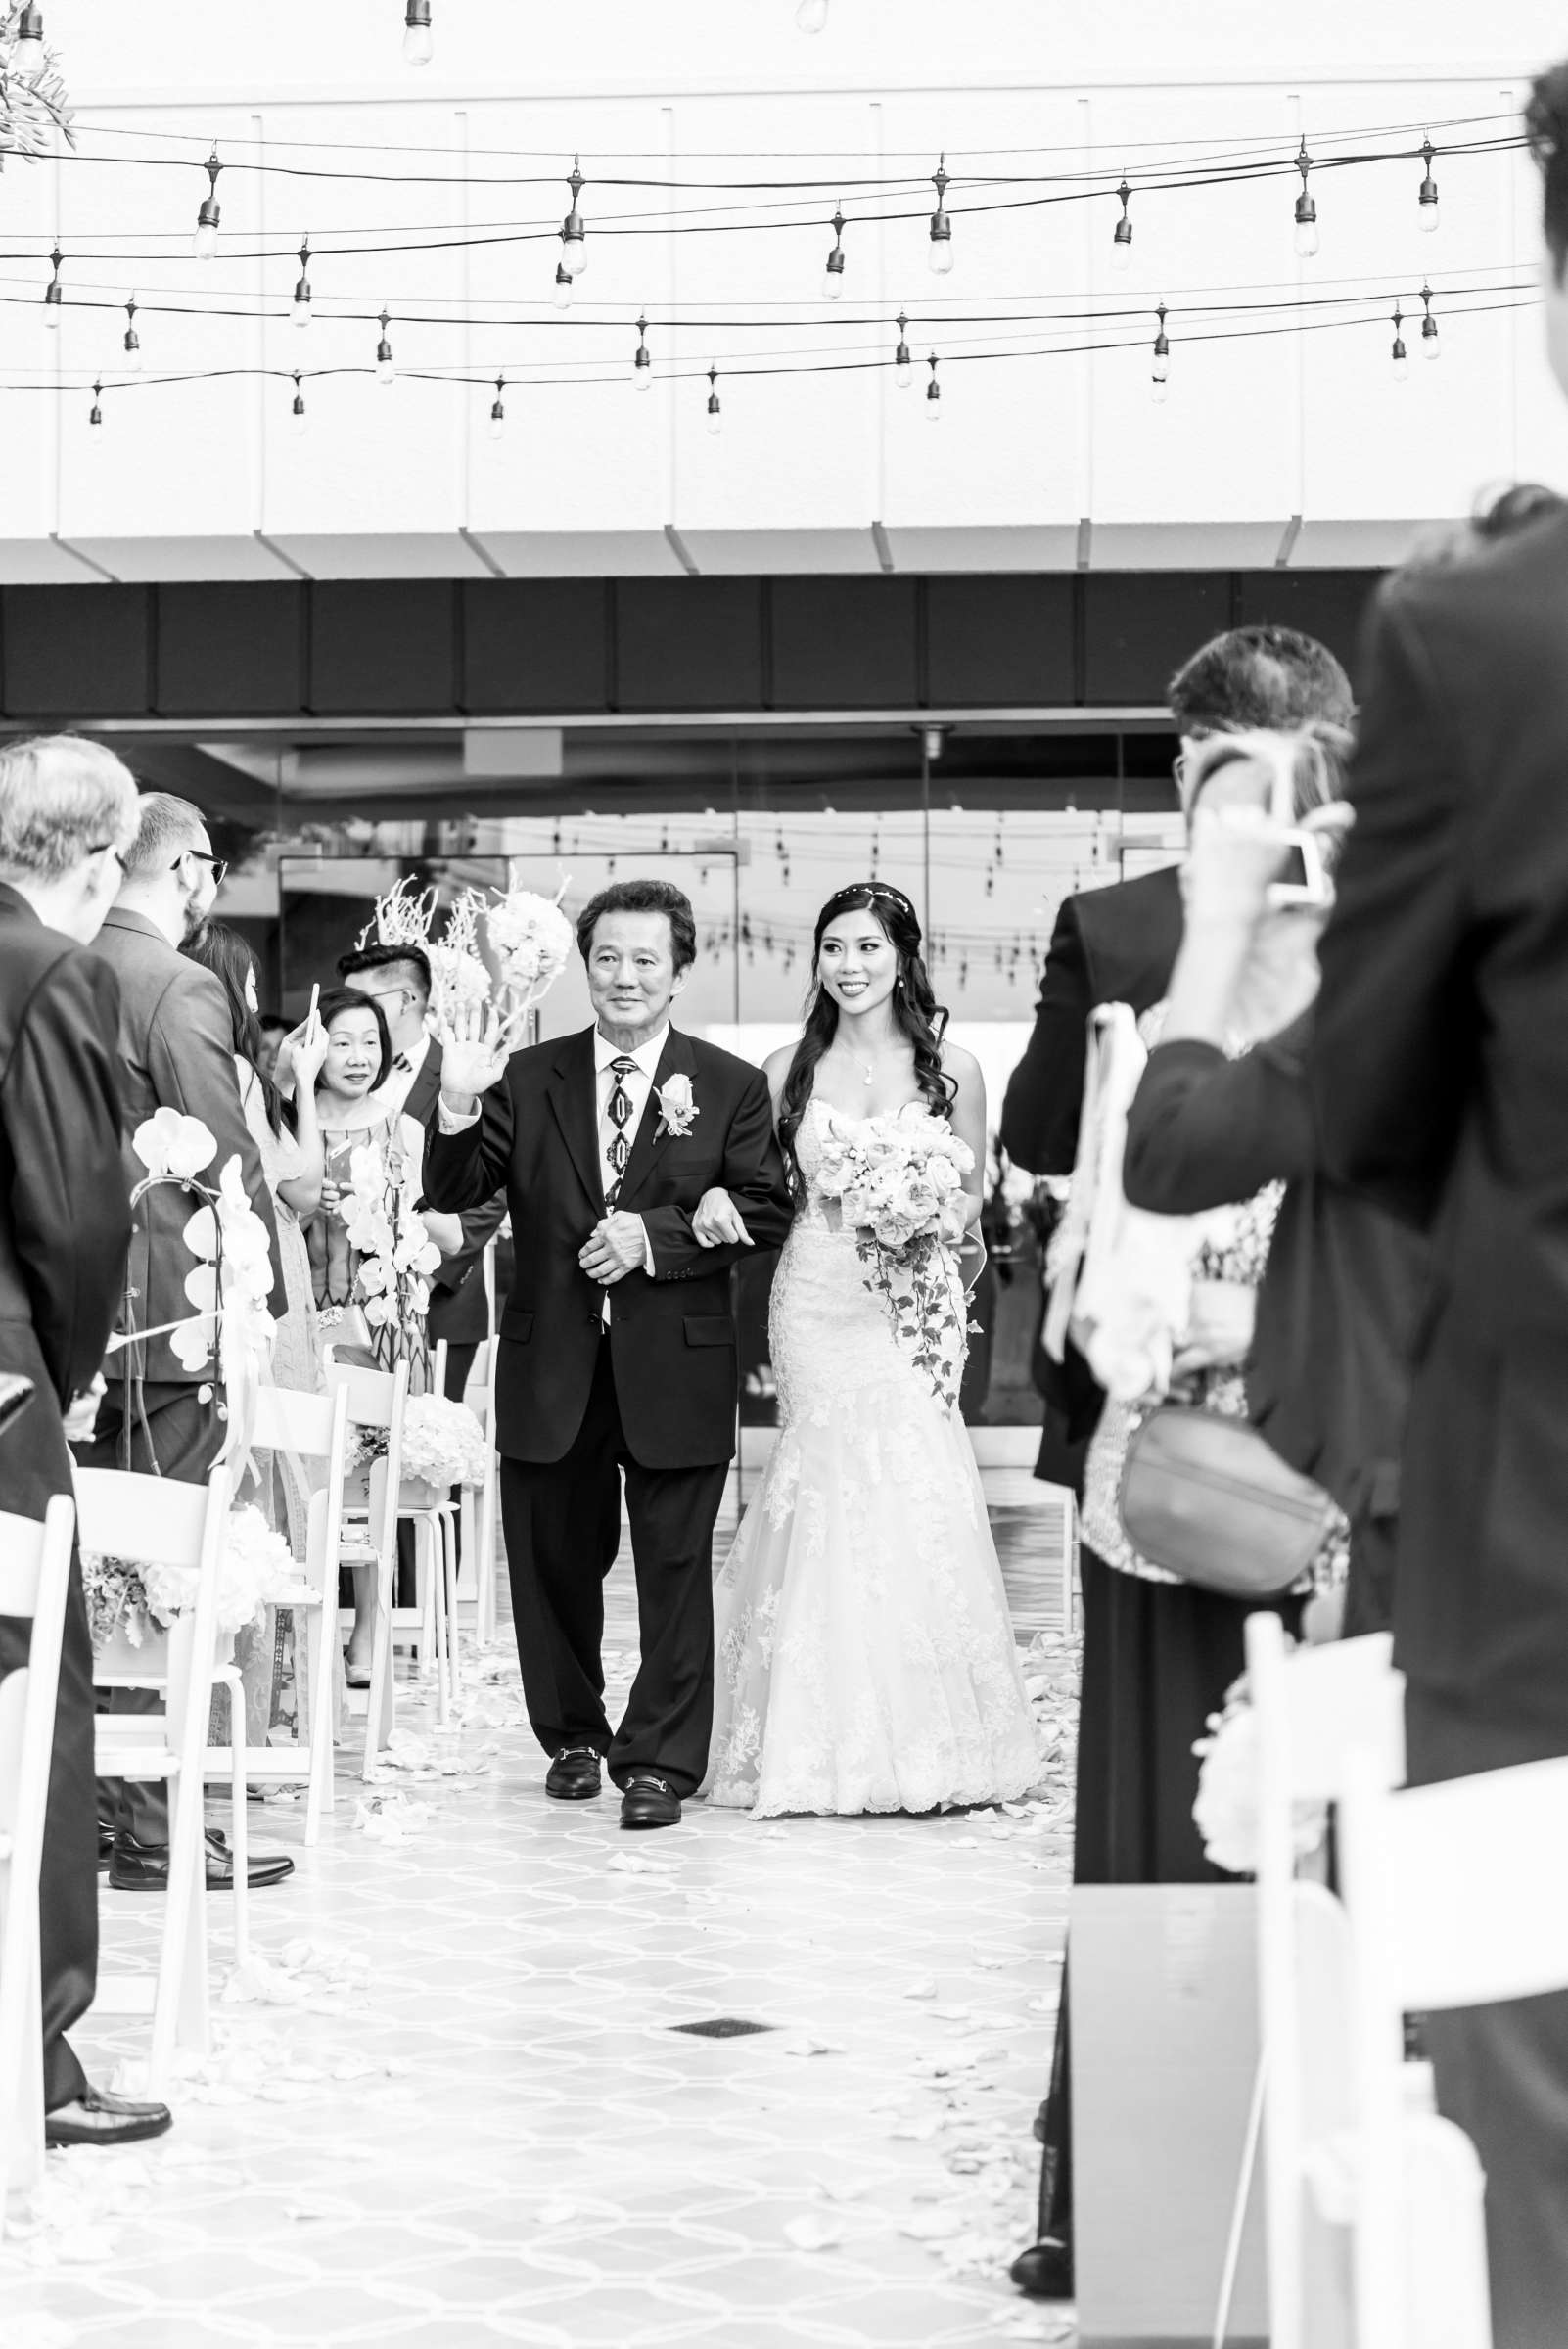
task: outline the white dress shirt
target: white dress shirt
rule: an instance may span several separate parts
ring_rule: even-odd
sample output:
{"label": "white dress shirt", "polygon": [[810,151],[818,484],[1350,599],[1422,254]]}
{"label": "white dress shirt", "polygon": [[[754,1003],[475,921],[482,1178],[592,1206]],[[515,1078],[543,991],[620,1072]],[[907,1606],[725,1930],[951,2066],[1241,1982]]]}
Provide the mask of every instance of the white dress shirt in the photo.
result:
{"label": "white dress shirt", "polygon": [[427,1031],[403,1055],[407,1065],[403,1067],[393,1064],[387,1081],[375,1097],[393,1113],[400,1113],[429,1052],[431,1037]]}
{"label": "white dress shirt", "polygon": [[[610,1102],[617,1082],[612,1063],[623,1055],[596,1027],[594,1036],[596,1128],[599,1141],[599,1171],[601,1190],[607,1195],[618,1177],[610,1152],[617,1129],[610,1116]],[[668,1022],[628,1056],[634,1065],[624,1076],[624,1086],[632,1111],[624,1128],[629,1153],[649,1105],[657,1067],[669,1033]],[[438,1129],[443,1133],[459,1133],[478,1122],[479,1110],[462,1115],[451,1112],[442,1097],[438,1104]],[[644,1267],[651,1277],[655,1270],[653,1246],[644,1229]],[[610,1295],[606,1291],[604,1320],[610,1319]]]}

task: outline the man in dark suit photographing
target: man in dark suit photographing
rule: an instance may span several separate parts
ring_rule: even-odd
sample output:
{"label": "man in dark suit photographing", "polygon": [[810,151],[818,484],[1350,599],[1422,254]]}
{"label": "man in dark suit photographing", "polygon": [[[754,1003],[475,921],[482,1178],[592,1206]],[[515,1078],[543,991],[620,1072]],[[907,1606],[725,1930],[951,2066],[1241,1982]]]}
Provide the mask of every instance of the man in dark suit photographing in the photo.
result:
{"label": "man in dark suit photographing", "polygon": [[[1369,624],[1360,745],[1350,782],[1356,821],[1337,878],[1338,903],[1323,940],[1312,1078],[1324,1153],[1331,1174],[1432,1230],[1435,1291],[1415,1369],[1404,1457],[1394,1609],[1396,1660],[1406,1672],[1408,1775],[1418,1784],[1568,1754],[1568,507],[1550,500],[1533,519],[1455,562],[1411,566],[1386,582]],[[1557,2349],[1568,2295],[1568,1992],[1427,2018],[1440,2105],[1475,2142],[1485,2173],[1496,2349]],[[1537,81],[1524,119],[1545,185],[1545,315],[1550,366],[1568,393],[1568,64]],[[1520,1869],[1559,1870],[1560,1851],[1520,1850]]]}
{"label": "man in dark suit photographing", "polygon": [[[500,1321],[497,1424],[503,1519],[525,1692],[533,1732],[553,1758],[545,1787],[558,1800],[595,1796],[606,1754],[627,1828],[672,1825],[706,1773],[714,1704],[712,1536],[734,1445],[738,1370],[728,1275],[739,1246],[704,1246],[692,1235],[693,1215],[710,1187],[729,1192],[756,1245],[779,1245],[791,1214],[766,1082],[759,1070],[670,1026],[669,1011],[696,955],[690,901],[668,883],[632,881],[609,887],[583,910],[577,933],[597,1021],[592,1029],[508,1056],[506,1031],[491,1017],[483,1038],[442,1035],[442,1088],[426,1160],[426,1191],[437,1209],[467,1211],[508,1186],[517,1274]],[[612,1737],[603,1703],[603,1580],[617,1556],[623,1471],[636,1570],[642,1661],[624,1718]]]}

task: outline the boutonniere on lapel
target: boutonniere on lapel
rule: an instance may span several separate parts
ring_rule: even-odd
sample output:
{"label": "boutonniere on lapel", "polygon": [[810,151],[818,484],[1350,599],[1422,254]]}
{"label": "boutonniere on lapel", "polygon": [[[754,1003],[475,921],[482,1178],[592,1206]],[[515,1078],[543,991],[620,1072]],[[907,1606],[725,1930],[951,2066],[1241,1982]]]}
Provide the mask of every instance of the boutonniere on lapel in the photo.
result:
{"label": "boutonniere on lapel", "polygon": [[694,1120],[700,1114],[695,1101],[690,1077],[678,1072],[666,1081],[657,1093],[661,1116],[658,1131],[678,1138],[689,1133]]}

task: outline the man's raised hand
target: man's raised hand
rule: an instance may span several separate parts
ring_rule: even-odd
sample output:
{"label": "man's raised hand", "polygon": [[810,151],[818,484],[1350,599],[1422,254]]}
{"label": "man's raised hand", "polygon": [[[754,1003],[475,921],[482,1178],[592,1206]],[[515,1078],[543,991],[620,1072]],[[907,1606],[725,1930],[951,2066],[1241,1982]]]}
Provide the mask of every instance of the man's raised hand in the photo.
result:
{"label": "man's raised hand", "polygon": [[528,1014],[522,1008],[504,1016],[498,1008],[465,1003],[432,1029],[441,1051],[441,1101],[452,1116],[468,1116],[478,1107],[478,1098],[499,1081],[523,1032]]}

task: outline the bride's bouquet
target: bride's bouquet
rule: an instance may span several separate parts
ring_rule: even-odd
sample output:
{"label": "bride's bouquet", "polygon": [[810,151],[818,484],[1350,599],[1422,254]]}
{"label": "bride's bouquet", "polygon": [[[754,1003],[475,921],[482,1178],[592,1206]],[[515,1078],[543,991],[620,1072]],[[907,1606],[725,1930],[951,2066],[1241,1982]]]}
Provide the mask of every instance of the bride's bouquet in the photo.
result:
{"label": "bride's bouquet", "polygon": [[883,1299],[896,1333],[941,1402],[953,1408],[962,1375],[967,1315],[955,1256],[969,1220],[962,1182],[975,1164],[973,1153],[945,1120],[918,1103],[894,1116],[858,1121],[848,1130],[828,1125],[816,1182],[821,1194],[838,1203],[845,1223],[854,1229],[867,1286]]}

